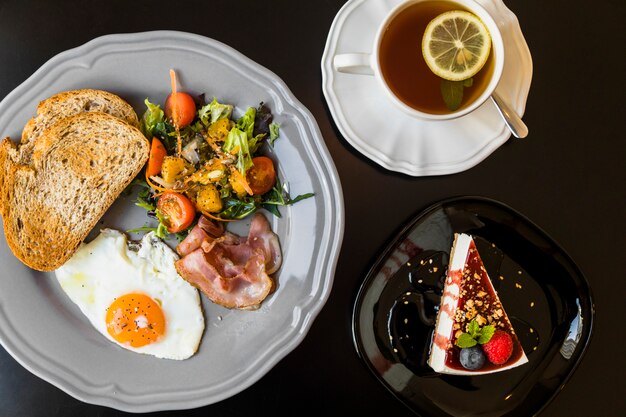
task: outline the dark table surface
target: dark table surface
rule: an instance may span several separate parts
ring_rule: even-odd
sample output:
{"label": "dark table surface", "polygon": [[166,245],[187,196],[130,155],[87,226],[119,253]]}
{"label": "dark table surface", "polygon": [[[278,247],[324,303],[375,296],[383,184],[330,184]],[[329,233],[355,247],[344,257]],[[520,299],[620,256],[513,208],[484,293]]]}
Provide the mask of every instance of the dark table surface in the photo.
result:
{"label": "dark table surface", "polygon": [[[410,411],[381,386],[356,356],[351,333],[351,310],[356,291],[376,257],[402,225],[422,209],[439,200],[458,195],[479,195],[502,201],[529,217],[564,247],[587,277],[595,296],[596,318],[593,337],[585,358],[564,388],[541,414],[548,416],[620,416],[626,410],[624,300],[626,285],[621,261],[626,251],[626,138],[622,125],[626,117],[623,86],[626,3],[622,0],[606,0],[602,2],[505,0],[506,5],[516,14],[533,57],[534,73],[524,119],[530,128],[530,136],[523,140],[510,140],[476,167],[455,175],[415,178],[385,170],[353,149],[337,130],[322,95],[320,62],[330,25],[344,0],[294,1],[188,1],[184,2],[111,0],[49,1],[0,0],[0,99],[4,97],[54,55],[105,34],[170,29],[200,34],[226,43],[280,76],[300,101],[313,113],[336,165],[345,197],[345,235],[330,297],[302,343],[254,385],[227,400],[202,408],[158,415],[213,416],[266,415],[413,415]],[[118,416],[126,413],[81,402],[35,376],[18,364],[6,351],[0,348],[0,416]]]}

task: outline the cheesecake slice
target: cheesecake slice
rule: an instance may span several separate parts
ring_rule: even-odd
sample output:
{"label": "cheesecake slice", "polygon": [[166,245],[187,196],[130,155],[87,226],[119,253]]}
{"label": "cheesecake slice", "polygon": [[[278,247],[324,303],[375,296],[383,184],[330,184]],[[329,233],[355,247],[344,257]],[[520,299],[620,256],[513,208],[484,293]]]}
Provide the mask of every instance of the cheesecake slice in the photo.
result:
{"label": "cheesecake slice", "polygon": [[513,368],[528,362],[527,358],[488,275],[472,237],[466,234],[456,234],[450,257],[449,265],[432,340],[428,364],[437,372],[446,374],[467,375],[477,375],[498,372]]}

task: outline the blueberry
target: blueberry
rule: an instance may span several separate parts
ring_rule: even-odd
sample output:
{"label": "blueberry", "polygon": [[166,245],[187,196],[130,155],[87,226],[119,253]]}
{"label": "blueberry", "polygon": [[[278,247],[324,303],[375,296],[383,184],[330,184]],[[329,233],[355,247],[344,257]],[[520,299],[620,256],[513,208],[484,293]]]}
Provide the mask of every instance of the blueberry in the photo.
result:
{"label": "blueberry", "polygon": [[486,359],[482,349],[479,345],[475,346],[461,349],[459,358],[461,365],[465,368],[469,370],[477,370],[483,367]]}

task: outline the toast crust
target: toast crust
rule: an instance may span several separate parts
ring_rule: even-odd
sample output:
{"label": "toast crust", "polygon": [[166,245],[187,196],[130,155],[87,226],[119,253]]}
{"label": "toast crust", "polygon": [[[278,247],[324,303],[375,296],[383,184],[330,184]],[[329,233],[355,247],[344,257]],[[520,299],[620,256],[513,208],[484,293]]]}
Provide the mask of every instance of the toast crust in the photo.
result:
{"label": "toast crust", "polygon": [[27,122],[22,132],[19,161],[23,164],[29,163],[32,153],[35,140],[54,124],[63,118],[85,112],[103,112],[118,117],[134,127],[139,127],[139,120],[133,108],[124,100],[118,96],[107,91],[91,89],[81,89],[58,93],[39,103],[36,111],[36,115]]}

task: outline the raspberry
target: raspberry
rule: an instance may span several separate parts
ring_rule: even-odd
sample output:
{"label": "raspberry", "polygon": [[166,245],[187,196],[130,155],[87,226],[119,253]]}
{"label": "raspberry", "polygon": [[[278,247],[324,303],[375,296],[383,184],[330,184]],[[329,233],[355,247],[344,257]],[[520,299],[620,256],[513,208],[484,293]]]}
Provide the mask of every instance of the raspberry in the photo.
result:
{"label": "raspberry", "polygon": [[513,351],[513,344],[511,336],[507,333],[501,330],[496,330],[489,342],[482,345],[484,351],[489,361],[496,365],[500,365],[506,363]]}

